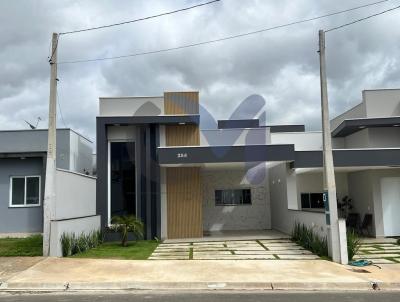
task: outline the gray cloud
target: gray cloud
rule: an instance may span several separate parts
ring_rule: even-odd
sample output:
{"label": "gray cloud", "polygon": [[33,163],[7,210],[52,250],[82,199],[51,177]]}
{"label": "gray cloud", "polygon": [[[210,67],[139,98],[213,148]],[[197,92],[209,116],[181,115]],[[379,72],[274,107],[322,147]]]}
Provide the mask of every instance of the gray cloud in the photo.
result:
{"label": "gray cloud", "polygon": [[[395,5],[394,0],[385,4],[313,22],[234,40],[166,53],[121,60],[59,66],[59,100],[66,125],[95,139],[95,117],[98,112],[98,97],[124,95],[160,95],[166,90],[199,90],[202,104],[216,119],[229,118],[241,101],[253,93],[265,97],[267,123],[305,123],[308,129],[320,129],[318,40],[318,28],[326,29]],[[127,1],[60,1],[6,1],[0,1],[0,16],[2,23],[0,30],[0,129],[26,128],[24,119],[34,121],[38,115],[43,118],[42,127],[46,127],[47,122],[49,67],[47,61],[51,33],[99,25],[131,19],[178,8],[201,1]],[[254,30],[355,6],[370,2],[357,0],[339,1],[302,1],[224,0],[220,3],[174,15],[116,28],[61,37],[59,48],[59,61],[118,55],[172,47]],[[338,114],[360,102],[362,89],[400,87],[400,71],[398,55],[400,49],[399,12],[393,12],[359,24],[327,34],[327,59],[331,116]],[[59,118],[58,126],[65,126]]]}

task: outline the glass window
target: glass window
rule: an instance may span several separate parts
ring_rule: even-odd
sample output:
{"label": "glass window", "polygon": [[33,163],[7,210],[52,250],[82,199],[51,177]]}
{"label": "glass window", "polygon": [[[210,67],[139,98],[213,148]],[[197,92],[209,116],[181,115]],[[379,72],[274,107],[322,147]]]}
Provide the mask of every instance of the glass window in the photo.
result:
{"label": "glass window", "polygon": [[226,190],[215,190],[215,204],[218,205],[242,205],[251,204],[251,190],[249,189],[230,189]]}
{"label": "glass window", "polygon": [[11,202],[10,206],[36,206],[40,205],[40,176],[28,176],[26,177],[11,177]]}
{"label": "glass window", "polygon": [[111,205],[110,218],[114,216],[136,214],[136,184],[135,153],[135,142],[111,142],[110,151],[110,174]]}
{"label": "glass window", "polygon": [[319,209],[324,208],[323,195],[323,193],[301,193],[301,205],[302,209]]}
{"label": "glass window", "polygon": [[36,205],[40,203],[39,201],[40,197],[40,182],[39,177],[27,177],[26,180],[26,204],[31,205]]}
{"label": "glass window", "polygon": [[24,205],[24,198],[25,182],[25,178],[12,178],[12,205]]}
{"label": "glass window", "polygon": [[323,193],[310,193],[310,200],[311,208],[324,208],[323,195]]}

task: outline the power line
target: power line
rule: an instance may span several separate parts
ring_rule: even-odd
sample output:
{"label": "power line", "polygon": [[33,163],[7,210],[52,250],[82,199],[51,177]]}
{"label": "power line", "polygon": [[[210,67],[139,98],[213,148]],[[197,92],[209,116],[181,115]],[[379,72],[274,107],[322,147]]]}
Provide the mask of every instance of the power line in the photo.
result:
{"label": "power line", "polygon": [[60,115],[60,116],[65,128],[68,128],[65,122],[62,112],[61,103],[60,105],[58,90],[57,91],[57,102]]}
{"label": "power line", "polygon": [[325,30],[325,33],[339,29],[365,20],[381,15],[391,11],[393,11],[400,8],[400,6],[398,6],[380,12],[352,21],[348,23],[343,24],[339,26],[331,28],[327,30]]}
{"label": "power line", "polygon": [[112,24],[94,27],[64,32],[59,33],[59,35],[64,35],[78,33],[95,30],[113,27],[141,21],[159,17],[174,14],[176,13],[185,11],[204,6],[215,3],[220,1],[222,0],[213,0],[208,2],[202,3],[188,7],[167,12],[141,18]]}
{"label": "power line", "polygon": [[188,48],[202,45],[220,42],[224,41],[257,34],[264,32],[295,25],[312,21],[337,15],[367,7],[380,4],[391,0],[382,0],[375,2],[355,7],[318,16],[306,19],[296,21],[271,27],[245,33],[241,34],[233,35],[221,38],[189,44],[168,48],[151,51],[137,53],[117,56],[99,58],[89,59],[84,59],[69,61],[63,61],[57,63],[59,64],[66,64],[85,63],[99,61],[119,59],[131,57],[134,57],[171,51],[176,50]]}

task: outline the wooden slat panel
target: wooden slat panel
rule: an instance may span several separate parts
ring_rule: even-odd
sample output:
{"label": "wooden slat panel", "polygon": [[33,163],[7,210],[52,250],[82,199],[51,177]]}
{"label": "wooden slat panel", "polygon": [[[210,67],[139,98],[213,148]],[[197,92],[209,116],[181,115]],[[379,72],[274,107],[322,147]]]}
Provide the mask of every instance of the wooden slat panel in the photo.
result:
{"label": "wooden slat panel", "polygon": [[165,128],[166,142],[166,146],[198,146],[200,143],[200,136],[199,129],[198,125],[167,125]]}
{"label": "wooden slat panel", "polygon": [[[202,237],[203,233],[202,206],[200,168],[194,167],[189,168],[167,168],[166,173],[167,205],[167,234],[168,238],[179,238]],[[199,101],[198,92],[166,92],[164,95],[164,110],[166,115],[171,114],[199,114]],[[200,145],[200,135],[198,125],[168,125],[165,127],[166,143],[167,146],[196,146]]]}
{"label": "wooden slat panel", "polygon": [[199,92],[164,92],[164,111],[166,115],[179,114],[199,114]]}
{"label": "wooden slat panel", "polygon": [[200,175],[200,168],[196,167],[192,167],[190,168],[167,168],[166,172],[167,180],[167,228],[168,238],[182,238],[203,237],[202,208],[201,182]]}

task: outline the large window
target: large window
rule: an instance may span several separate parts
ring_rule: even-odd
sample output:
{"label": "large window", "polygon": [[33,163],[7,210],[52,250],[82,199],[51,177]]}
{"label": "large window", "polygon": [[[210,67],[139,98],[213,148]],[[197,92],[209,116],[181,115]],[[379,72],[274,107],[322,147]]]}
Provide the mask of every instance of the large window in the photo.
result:
{"label": "large window", "polygon": [[10,178],[10,207],[21,207],[40,206],[40,195],[41,191],[40,184],[40,176],[14,176]]}
{"label": "large window", "polygon": [[324,207],[323,197],[323,193],[301,193],[301,203],[302,209],[323,209]]}
{"label": "large window", "polygon": [[251,190],[249,189],[229,189],[227,190],[215,190],[215,203],[217,206],[230,205],[250,205],[251,203]]}
{"label": "large window", "polygon": [[117,215],[136,215],[136,200],[135,157],[135,146],[134,142],[110,142],[110,188],[111,192],[110,195],[111,199],[110,204],[111,207],[110,212],[110,218]]}

